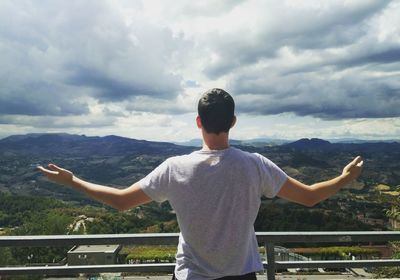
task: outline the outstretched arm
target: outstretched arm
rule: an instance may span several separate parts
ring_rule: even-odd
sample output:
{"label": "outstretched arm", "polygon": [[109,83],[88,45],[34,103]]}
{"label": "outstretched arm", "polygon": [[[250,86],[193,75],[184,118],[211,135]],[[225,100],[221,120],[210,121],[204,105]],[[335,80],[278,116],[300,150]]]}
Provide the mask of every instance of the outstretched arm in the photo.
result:
{"label": "outstretched arm", "polygon": [[358,156],[351,162],[346,166],[345,166],[341,175],[337,177],[330,180],[321,182],[311,185],[307,185],[300,182],[290,177],[286,181],[277,195],[278,197],[310,207],[324,200],[333,195],[343,187],[355,179],[360,175],[362,170],[363,162],[362,158]]}
{"label": "outstretched arm", "polygon": [[37,168],[52,181],[56,183],[72,187],[87,194],[91,197],[110,206],[119,210],[125,210],[152,201],[143,191],[137,183],[125,189],[119,189],[91,183],[78,178],[70,171],[59,167],[53,164],[49,164],[47,169],[41,166]]}

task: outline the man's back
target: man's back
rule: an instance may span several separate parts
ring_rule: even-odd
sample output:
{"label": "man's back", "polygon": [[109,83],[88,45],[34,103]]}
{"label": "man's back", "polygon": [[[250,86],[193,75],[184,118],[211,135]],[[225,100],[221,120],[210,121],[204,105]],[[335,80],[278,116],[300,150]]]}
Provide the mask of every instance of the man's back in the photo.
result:
{"label": "man's back", "polygon": [[77,177],[70,171],[51,164],[46,168],[40,166],[39,169],[52,181],[73,187],[108,205],[120,210],[125,210],[154,200],[159,201],[169,200],[176,212],[181,230],[181,235],[178,247],[176,274],[178,279],[210,279],[226,276],[234,276],[238,279],[255,279],[255,271],[262,269],[258,253],[253,224],[258,211],[261,196],[273,197],[277,195],[281,198],[308,206],[311,206],[333,195],[340,189],[360,175],[363,164],[362,158],[358,156],[343,169],[342,174],[329,180],[307,185],[289,177],[274,164],[258,154],[251,154],[229,147],[229,131],[236,123],[234,99],[224,90],[215,88],[204,93],[199,101],[196,123],[203,136],[203,149],[186,156],[175,157],[167,160],[145,178],[125,189],[118,189],[88,182]]}
{"label": "man's back", "polygon": [[262,156],[245,152],[232,147],[227,149],[215,151],[197,151],[189,155],[170,158],[145,178],[139,182],[143,190],[153,199],[159,201],[169,200],[172,207],[176,212],[178,221],[181,231],[180,241],[178,246],[176,274],[177,278],[201,279],[216,278],[228,275],[240,275],[260,270],[262,267],[258,253],[258,247],[254,232],[253,225],[259,209],[261,195],[274,197],[288,177],[278,167]]}

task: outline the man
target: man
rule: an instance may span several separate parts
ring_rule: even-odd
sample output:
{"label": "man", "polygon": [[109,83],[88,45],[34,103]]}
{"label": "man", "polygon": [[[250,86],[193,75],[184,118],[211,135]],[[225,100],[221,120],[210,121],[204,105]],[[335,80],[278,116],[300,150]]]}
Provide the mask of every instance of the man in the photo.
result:
{"label": "man", "polygon": [[270,198],[275,196],[307,206],[311,206],[333,195],[342,187],[359,176],[364,162],[358,156],[344,168],[342,174],[333,179],[309,186],[289,177],[278,167],[262,155],[249,153],[229,146],[228,138],[230,128],[235,125],[234,102],[231,96],[222,89],[212,89],[203,94],[198,104],[198,116],[195,120],[204,140],[202,149],[186,155],[169,158],[143,179],[129,187],[122,190],[90,183],[77,178],[69,171],[50,164],[48,169],[38,167],[52,181],[73,187],[104,203],[121,210],[128,209],[154,200],[160,202],[168,200],[176,213],[181,232],[179,240],[174,278],[179,279],[256,279],[255,272],[263,269],[258,252],[258,246],[253,225],[257,215],[263,195]]}

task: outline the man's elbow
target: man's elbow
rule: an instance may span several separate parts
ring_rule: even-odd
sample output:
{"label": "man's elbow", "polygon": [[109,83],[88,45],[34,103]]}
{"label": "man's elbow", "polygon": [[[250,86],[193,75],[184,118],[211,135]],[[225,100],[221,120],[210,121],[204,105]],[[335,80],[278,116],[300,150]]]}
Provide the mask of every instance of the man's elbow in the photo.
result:
{"label": "man's elbow", "polygon": [[318,204],[320,201],[314,194],[313,192],[312,192],[308,194],[302,202],[302,206],[303,205],[307,207],[312,207]]}
{"label": "man's elbow", "polygon": [[130,208],[123,205],[116,205],[112,208],[114,208],[119,211],[122,212],[130,209]]}
{"label": "man's elbow", "polygon": [[121,212],[128,210],[136,206],[134,205],[133,205],[130,203],[129,203],[123,199],[122,199],[112,207],[116,208],[115,209]]}
{"label": "man's elbow", "polygon": [[317,204],[319,203],[316,201],[310,200],[308,201],[307,201],[303,203],[302,204],[307,207],[312,207],[316,205]]}
{"label": "man's elbow", "polygon": [[133,207],[132,206],[126,198],[126,197],[122,191],[120,190],[118,190],[118,192],[114,199],[113,200],[111,206],[115,209],[122,212],[128,210]]}
{"label": "man's elbow", "polygon": [[112,207],[114,209],[122,212],[123,211],[127,210],[126,205],[125,207],[122,203],[118,203],[116,200],[116,202],[108,203],[108,205]]}
{"label": "man's elbow", "polygon": [[119,211],[125,211],[136,207],[145,203],[136,199],[132,199],[122,194],[117,201],[113,207],[114,208]]}

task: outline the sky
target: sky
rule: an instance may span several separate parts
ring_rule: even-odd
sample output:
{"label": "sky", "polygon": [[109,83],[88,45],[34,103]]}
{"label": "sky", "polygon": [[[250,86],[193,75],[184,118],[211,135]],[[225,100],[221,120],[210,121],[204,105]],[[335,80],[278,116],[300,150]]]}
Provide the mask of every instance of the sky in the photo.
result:
{"label": "sky", "polygon": [[57,132],[91,135],[117,135],[139,139],[162,141],[183,141],[202,137],[195,124],[197,102],[203,92],[215,87],[226,89],[235,99],[238,122],[231,132],[231,137],[237,139],[271,138],[292,139],[317,137],[327,139],[347,138],[370,139],[400,139],[400,1],[368,0],[318,1],[293,1],[214,0],[194,1],[132,0],[43,0],[39,1],[17,0],[1,0],[0,5],[0,138],[15,134]]}

